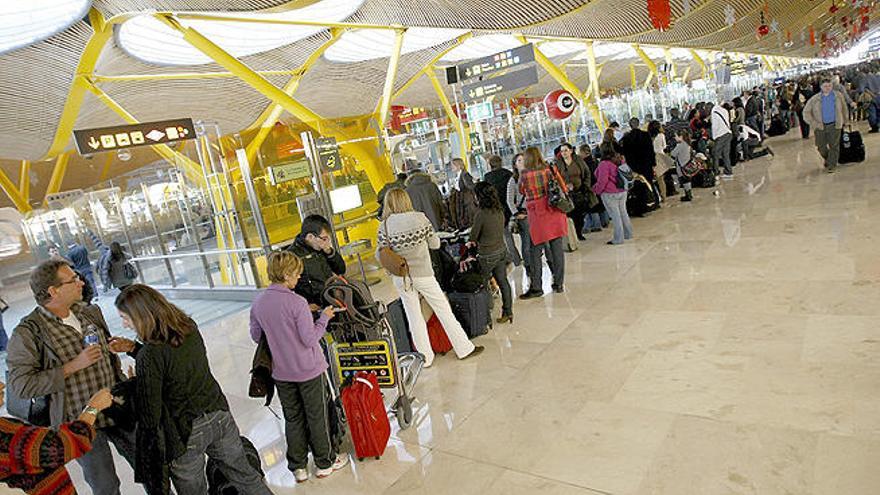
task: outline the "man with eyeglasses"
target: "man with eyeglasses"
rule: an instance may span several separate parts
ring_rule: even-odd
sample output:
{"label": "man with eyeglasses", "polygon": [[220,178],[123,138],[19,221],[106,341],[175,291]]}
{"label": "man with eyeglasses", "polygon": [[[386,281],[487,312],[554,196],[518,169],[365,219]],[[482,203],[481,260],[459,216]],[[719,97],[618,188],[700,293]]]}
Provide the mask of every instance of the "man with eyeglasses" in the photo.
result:
{"label": "man with eyeglasses", "polygon": [[308,216],[303,220],[301,232],[286,249],[299,257],[303,262],[304,267],[303,272],[294,290],[298,294],[304,297],[308,302],[312,311],[317,311],[326,306],[326,301],[322,300],[322,295],[326,281],[335,274],[342,275],[346,272],[346,266],[342,257],[335,249],[332,240],[333,233],[329,222],[320,215],[314,214]]}
{"label": "man with eyeglasses", "polygon": [[[45,397],[48,401],[48,416],[36,415],[33,406],[28,414],[26,405],[19,412],[23,419],[41,426],[57,427],[63,423],[75,420],[84,410],[89,412],[88,401],[96,392],[114,385],[124,379],[119,359],[109,350],[110,332],[98,306],[82,303],[83,282],[66,260],[49,260],[38,265],[30,275],[30,286],[38,306],[20,321],[9,340],[7,361],[10,398],[16,397],[19,403]],[[112,442],[123,457],[133,464],[134,432],[122,430],[107,417],[94,411],[97,434],[92,444],[92,450],[78,460],[86,480],[95,495],[116,495],[120,493],[120,483],[115,471],[113,456],[108,442]],[[97,342],[87,344],[86,337]],[[12,413],[14,406],[11,402],[9,408]]]}

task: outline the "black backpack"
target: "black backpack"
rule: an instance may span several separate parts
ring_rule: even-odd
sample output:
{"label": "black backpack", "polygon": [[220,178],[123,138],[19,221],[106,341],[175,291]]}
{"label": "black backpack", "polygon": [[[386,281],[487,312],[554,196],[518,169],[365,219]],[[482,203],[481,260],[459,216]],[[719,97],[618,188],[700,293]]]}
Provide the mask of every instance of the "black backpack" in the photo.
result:
{"label": "black backpack", "polygon": [[367,340],[369,335],[375,335],[373,331],[382,324],[383,312],[380,306],[373,298],[368,286],[361,281],[348,279],[340,275],[334,275],[326,282],[322,297],[331,305],[345,310],[338,313],[328,324],[328,330],[336,341],[343,342],[351,342]]}

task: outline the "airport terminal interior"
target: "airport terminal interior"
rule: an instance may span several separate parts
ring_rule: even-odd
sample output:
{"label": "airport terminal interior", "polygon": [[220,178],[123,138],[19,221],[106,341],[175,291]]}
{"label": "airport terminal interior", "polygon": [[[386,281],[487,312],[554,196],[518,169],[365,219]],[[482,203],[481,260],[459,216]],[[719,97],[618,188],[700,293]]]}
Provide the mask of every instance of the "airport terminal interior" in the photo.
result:
{"label": "airport terminal interior", "polygon": [[[124,323],[116,304],[141,284],[155,289],[197,323],[211,369],[244,442],[236,461],[275,494],[877,495],[880,491],[880,345],[880,217],[880,4],[877,0],[423,0],[5,0],[0,7],[0,374],[7,390],[0,412],[0,437],[28,422],[41,395],[26,385],[48,360],[23,342],[21,325],[38,305],[32,290],[38,265],[56,259],[71,265],[75,279],[50,283],[52,299],[72,282],[104,314],[108,335],[95,342],[51,308],[77,352],[99,344],[110,363],[110,335],[141,342],[144,349],[120,356],[122,370],[141,365],[149,351],[179,346],[143,338],[140,320]],[[376,302],[334,299],[329,284],[318,307],[337,306],[326,335],[295,340],[320,357],[320,408],[338,455],[331,469],[319,465],[315,442],[304,472],[293,467],[288,403],[253,395],[256,302],[281,284],[272,274],[279,251],[299,253],[308,280],[316,263],[327,263],[321,249],[344,260],[346,269],[330,281],[361,289]],[[25,486],[12,447],[0,454],[0,493],[99,493],[89,448],[32,477],[68,472],[76,492]],[[426,230],[434,276],[394,274],[390,255],[418,264],[388,233],[411,200]],[[72,373],[55,369],[57,389],[42,392],[79,410],[98,418],[95,446],[108,426],[84,399],[109,383],[81,393],[88,366]],[[103,494],[168,493],[134,481],[143,468],[114,446],[109,451],[120,486]],[[427,302],[397,302],[428,282],[442,292],[445,310]],[[175,494],[206,493],[183,484],[184,470],[169,457],[162,461]],[[161,394],[163,421],[195,406]],[[131,407],[132,437],[144,448],[145,415]],[[217,491],[225,466],[194,475]],[[294,333],[302,322],[280,311],[270,319]],[[316,214],[327,221],[323,237],[304,228]],[[380,402],[370,417],[355,390]],[[378,451],[366,454],[365,437],[380,437]],[[32,351],[34,368],[21,372],[22,354]],[[127,379],[139,400],[145,377]],[[189,457],[203,430],[182,442]],[[206,408],[189,417],[193,425],[217,411]],[[227,494],[259,492],[231,482]],[[271,351],[275,363],[301,356]],[[374,318],[367,325],[358,311],[368,306]]]}

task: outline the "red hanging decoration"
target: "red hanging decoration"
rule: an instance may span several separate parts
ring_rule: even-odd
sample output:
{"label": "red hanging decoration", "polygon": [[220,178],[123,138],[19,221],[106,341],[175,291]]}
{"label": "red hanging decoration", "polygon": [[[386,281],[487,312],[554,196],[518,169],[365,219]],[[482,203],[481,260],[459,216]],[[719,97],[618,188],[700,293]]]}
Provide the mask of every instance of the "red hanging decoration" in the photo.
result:
{"label": "red hanging decoration", "polygon": [[764,8],[760,14],[760,24],[757,28],[757,36],[759,39],[765,36],[770,33],[770,28],[766,22],[765,12],[767,11],[767,6],[766,2]]}
{"label": "red hanging decoration", "polygon": [[832,14],[836,14],[839,10],[839,8],[837,5],[835,0],[832,0],[832,4],[829,8],[829,12]]}
{"label": "red hanging decoration", "polygon": [[810,44],[811,46],[815,46],[816,42],[815,31],[813,26],[810,26],[809,31],[809,38]]}
{"label": "red hanging decoration", "polygon": [[671,9],[669,0],[647,0],[647,6],[649,17],[654,28],[663,31],[669,29],[671,22]]}

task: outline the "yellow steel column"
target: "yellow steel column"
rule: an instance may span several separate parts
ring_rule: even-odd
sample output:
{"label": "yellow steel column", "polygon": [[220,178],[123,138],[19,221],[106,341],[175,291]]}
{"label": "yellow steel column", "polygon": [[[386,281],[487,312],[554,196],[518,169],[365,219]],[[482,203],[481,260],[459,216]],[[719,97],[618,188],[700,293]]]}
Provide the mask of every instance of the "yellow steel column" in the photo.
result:
{"label": "yellow steel column", "polygon": [[44,158],[51,158],[57,156],[64,151],[70,141],[73,129],[87,89],[82,83],[82,79],[78,76],[92,74],[102,50],[113,33],[112,26],[107,24],[99,11],[92,7],[89,13],[90,23],[94,31],[86,44],[77,66],[59,122],[52,143]]}
{"label": "yellow steel column", "polygon": [[657,67],[655,63],[642,49],[638,44],[633,44],[632,46],[637,55],[641,58],[647,67],[652,76],[656,76],[658,72]]}
{"label": "yellow steel column", "polygon": [[694,60],[699,66],[701,70],[701,79],[705,79],[707,75],[707,66],[705,62],[699,54],[693,49],[689,49],[690,52]]}
{"label": "yellow steel column", "polygon": [[[197,184],[203,183],[202,167],[185,156],[173,150],[168,145],[161,144],[149,146],[159,155],[172,163],[180,163],[190,180]],[[140,122],[131,114],[102,90],[92,83],[88,77],[82,77],[82,85],[91,92],[104,104],[122,118],[129,124],[135,124]]]}
{"label": "yellow steel column", "polygon": [[399,29],[395,31],[395,41],[389,61],[382,95],[376,110],[374,113],[378,115],[378,124],[383,127],[387,118],[391,103],[393,91],[398,69],[401,51],[404,39],[406,33],[406,29]]}
{"label": "yellow steel column", "polygon": [[[258,132],[246,147],[246,152],[249,163],[253,163],[257,153],[273,127],[284,111],[284,107],[276,103],[271,103],[255,121],[260,123],[260,127]],[[344,31],[340,29],[331,29],[331,38],[309,56],[303,64],[298,68],[297,72],[285,85],[282,89],[283,92],[292,97],[295,93],[303,77],[320,58],[326,50],[338,41]]]}
{"label": "yellow steel column", "polygon": [[768,56],[762,55],[761,58],[764,63],[766,67],[769,71],[776,71],[775,67],[767,57]]}
{"label": "yellow steel column", "polygon": [[[66,152],[57,156],[55,164],[45,195],[47,197],[60,191],[66,171],[71,152]],[[48,202],[44,197],[44,205]]]}
{"label": "yellow steel column", "polygon": [[21,162],[19,178],[19,193],[26,202],[29,201],[30,191],[30,176],[31,164],[29,160],[22,160]]}
{"label": "yellow steel column", "polygon": [[422,69],[407,80],[401,87],[396,90],[392,96],[392,102],[396,99],[423,75],[429,71],[434,70],[434,65],[444,56],[450,51],[455,48],[468,39],[472,37],[473,33],[470,31],[460,36],[449,46],[440,52],[427,64]]}
{"label": "yellow steel column", "polygon": [[586,50],[588,69],[588,73],[590,80],[590,85],[593,98],[598,101],[600,97],[599,78],[599,72],[597,69],[596,59],[594,49],[593,40],[586,41]]}
{"label": "yellow steel column", "polygon": [[25,213],[32,210],[26,198],[22,196],[14,183],[3,170],[0,170],[0,188],[5,192],[16,208],[21,213]]}
{"label": "yellow steel column", "polygon": [[[194,29],[180,24],[173,16],[165,14],[156,14],[157,18],[182,34],[185,41],[205,54],[217,63],[236,75],[244,82],[271,100],[281,105],[300,121],[325,135],[330,135],[341,141],[350,141],[349,134],[331,124],[320,129],[320,124],[324,119],[277,87]],[[390,167],[380,167],[376,165],[373,151],[357,143],[344,147],[362,163],[373,188],[377,191],[393,177]]]}
{"label": "yellow steel column", "polygon": [[638,85],[638,81],[637,80],[635,64],[630,63],[629,65],[631,81],[632,88],[633,90],[637,89]]}
{"label": "yellow steel column", "polygon": [[687,83],[689,75],[691,71],[692,68],[689,64],[686,68],[684,73],[682,77],[682,81],[683,83]]}
{"label": "yellow steel column", "polygon": [[424,73],[429,78],[438,97],[445,110],[450,123],[456,131],[460,130],[464,135],[459,138],[460,149],[460,157],[465,160],[468,155],[469,147],[469,131],[460,121],[443,89],[443,87],[436,75],[433,68]]}

